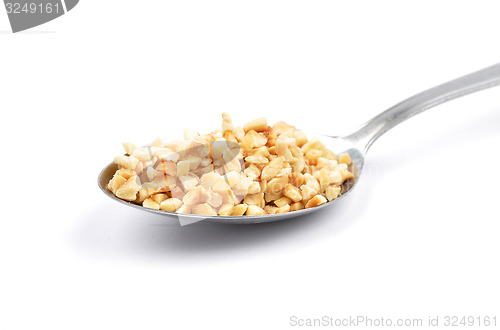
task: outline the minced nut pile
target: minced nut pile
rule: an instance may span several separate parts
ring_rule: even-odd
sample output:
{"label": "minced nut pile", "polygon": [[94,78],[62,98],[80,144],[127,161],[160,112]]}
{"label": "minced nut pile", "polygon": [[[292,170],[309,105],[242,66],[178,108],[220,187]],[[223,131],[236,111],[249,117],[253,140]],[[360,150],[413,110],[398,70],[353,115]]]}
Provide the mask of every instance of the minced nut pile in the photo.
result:
{"label": "minced nut pile", "polygon": [[316,138],[308,139],[304,133],[283,122],[268,126],[266,118],[255,119],[245,124],[243,128],[233,125],[229,114],[223,113],[222,129],[203,135],[189,129],[184,130],[184,138],[165,143],[159,138],[148,147],[138,148],[130,143],[123,143],[127,155],[117,156],[114,161],[120,166],[108,184],[108,189],[121,199],[139,204],[148,208],[172,212],[197,214],[211,216],[219,215],[226,216],[259,215],[283,213],[321,205],[338,197],[343,183],[353,177],[347,166],[352,162],[348,154],[343,154],[338,157]]}

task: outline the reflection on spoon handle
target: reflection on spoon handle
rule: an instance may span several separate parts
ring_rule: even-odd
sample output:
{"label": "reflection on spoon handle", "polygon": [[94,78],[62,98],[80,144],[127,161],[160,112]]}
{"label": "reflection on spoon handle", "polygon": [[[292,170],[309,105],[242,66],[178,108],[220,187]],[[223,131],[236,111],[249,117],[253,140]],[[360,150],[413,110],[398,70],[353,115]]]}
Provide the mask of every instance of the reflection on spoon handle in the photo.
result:
{"label": "reflection on spoon handle", "polygon": [[500,63],[494,65],[437,86],[415,95],[397,104],[373,118],[366,123],[356,132],[346,137],[358,145],[365,154],[373,142],[390,129],[413,116],[442,103],[449,101],[456,98],[498,85],[500,84]]}

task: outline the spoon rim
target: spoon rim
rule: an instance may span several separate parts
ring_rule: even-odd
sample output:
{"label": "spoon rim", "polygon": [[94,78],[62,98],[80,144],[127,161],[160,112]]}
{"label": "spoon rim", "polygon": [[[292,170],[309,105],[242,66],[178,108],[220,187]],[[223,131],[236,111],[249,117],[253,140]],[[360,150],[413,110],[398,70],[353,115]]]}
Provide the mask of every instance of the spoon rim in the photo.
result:
{"label": "spoon rim", "polygon": [[[101,191],[110,198],[125,205],[144,211],[164,216],[173,217],[179,217],[191,219],[207,220],[208,222],[217,220],[217,222],[232,223],[244,223],[243,219],[248,219],[249,224],[257,222],[251,220],[262,219],[270,219],[262,222],[272,222],[298,216],[304,215],[322,209],[343,198],[350,193],[358,182],[360,172],[359,168],[353,162],[353,165],[358,171],[357,175],[353,181],[352,186],[338,197],[319,206],[299,210],[276,214],[254,215],[250,216],[246,215],[237,216],[207,215],[190,214],[171,212],[147,208],[141,205],[129,201],[123,200],[115,196],[106,186],[101,184],[102,182],[104,173],[113,166],[118,166],[113,162],[111,162],[100,171],[97,180],[98,185]],[[241,220],[237,222],[233,222],[230,220]]]}

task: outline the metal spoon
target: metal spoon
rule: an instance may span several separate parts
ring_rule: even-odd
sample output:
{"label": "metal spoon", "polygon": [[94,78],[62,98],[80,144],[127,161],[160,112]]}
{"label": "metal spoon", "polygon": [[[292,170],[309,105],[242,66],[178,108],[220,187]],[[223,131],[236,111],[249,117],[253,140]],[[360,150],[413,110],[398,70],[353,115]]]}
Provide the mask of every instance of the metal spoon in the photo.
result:
{"label": "metal spoon", "polygon": [[100,174],[98,180],[99,186],[104,193],[115,200],[126,205],[145,211],[171,217],[179,217],[181,224],[185,224],[205,220],[211,222],[230,224],[249,224],[270,222],[288,219],[293,217],[302,216],[332,205],[339,200],[343,198],[355,187],[363,168],[365,155],[372,144],[383,134],[395,126],[411,117],[440,104],[462,96],[495,86],[500,84],[500,63],[494,65],[437,86],[422,92],[403,101],[388,109],[367,122],[357,131],[346,136],[340,137],[319,136],[305,132],[308,136],[317,136],[331,150],[337,153],[348,152],[352,158],[354,178],[344,185],[342,195],[338,198],[320,206],[286,213],[260,216],[208,216],[189,214],[181,214],[149,209],[117,198],[107,189],[107,185],[118,167],[114,162],[105,167]]}

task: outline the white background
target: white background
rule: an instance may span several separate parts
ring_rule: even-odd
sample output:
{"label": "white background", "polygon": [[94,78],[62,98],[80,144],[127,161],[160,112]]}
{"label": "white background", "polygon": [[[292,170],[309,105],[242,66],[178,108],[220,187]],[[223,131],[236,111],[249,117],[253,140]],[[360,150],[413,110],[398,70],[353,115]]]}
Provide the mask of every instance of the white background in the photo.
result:
{"label": "white background", "polygon": [[223,110],[232,114],[234,122],[242,124],[248,119],[267,115],[270,122],[283,119],[301,128],[334,135],[348,133],[373,116],[408,96],[440,83],[500,61],[500,5],[495,1],[470,2],[450,1],[361,1],[353,2],[315,1],[81,1],[69,14],[20,34],[11,34],[6,12],[0,8],[1,210],[0,245],[0,329],[291,329],[290,316],[305,318],[357,316],[396,318],[455,315],[496,316],[500,326],[499,203],[500,88],[492,89],[437,107],[400,125],[376,142],[366,158],[366,171],[355,191],[340,202],[311,216],[281,223],[249,226],[226,226],[201,223],[184,227],[170,219],[125,207],[104,196],[96,184],[98,172],[120,152],[122,140],[144,145],[158,136],[169,136],[188,125],[204,132],[219,127]]}

